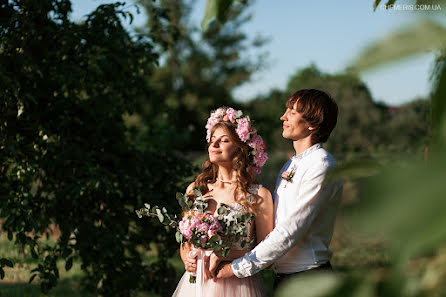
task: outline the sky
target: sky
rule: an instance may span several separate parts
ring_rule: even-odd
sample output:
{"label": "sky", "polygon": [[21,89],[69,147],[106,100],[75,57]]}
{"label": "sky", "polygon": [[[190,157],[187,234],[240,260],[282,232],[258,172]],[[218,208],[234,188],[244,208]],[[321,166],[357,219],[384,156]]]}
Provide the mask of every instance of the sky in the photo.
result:
{"label": "sky", "polygon": [[[309,0],[305,1],[291,0],[257,0],[247,8],[253,15],[252,20],[244,26],[243,31],[249,36],[262,35],[270,40],[262,50],[268,52],[267,67],[254,75],[250,81],[235,89],[233,95],[236,100],[244,101],[257,95],[266,94],[273,88],[284,89],[289,79],[296,71],[313,63],[322,71],[333,74],[344,71],[367,46],[391,33],[420,19],[420,12],[405,10],[385,10],[379,7],[374,13],[373,8],[373,1],[359,1],[343,0],[331,1]],[[390,105],[400,105],[419,97],[427,97],[431,86],[430,78],[435,57],[434,53],[425,53],[364,72],[359,73],[361,78],[369,88],[375,101],[380,101]],[[73,13],[70,17],[74,20],[81,20],[100,4],[118,2],[107,0],[72,0]],[[126,25],[128,30],[145,24],[146,17],[142,8],[140,14],[136,14],[135,0],[127,1],[121,0],[134,15],[135,19],[132,25]],[[206,0],[196,0],[190,21],[200,25],[204,12]],[[442,12],[429,11],[425,14],[432,14],[437,17]],[[442,7],[443,13],[446,7]]]}

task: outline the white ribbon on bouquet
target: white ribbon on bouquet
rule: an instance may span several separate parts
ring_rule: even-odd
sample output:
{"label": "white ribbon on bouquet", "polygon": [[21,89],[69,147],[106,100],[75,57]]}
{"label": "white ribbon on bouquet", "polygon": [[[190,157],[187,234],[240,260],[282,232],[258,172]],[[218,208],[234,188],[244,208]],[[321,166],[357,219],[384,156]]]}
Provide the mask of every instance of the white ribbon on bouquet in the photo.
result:
{"label": "white ribbon on bouquet", "polygon": [[196,280],[195,287],[196,292],[195,296],[198,297],[203,297],[202,294],[202,290],[205,279],[205,257],[210,257],[211,253],[212,255],[212,250],[196,249],[195,248],[189,252],[189,257],[193,258],[197,258],[197,267],[196,274],[193,273],[191,274],[196,275]]}

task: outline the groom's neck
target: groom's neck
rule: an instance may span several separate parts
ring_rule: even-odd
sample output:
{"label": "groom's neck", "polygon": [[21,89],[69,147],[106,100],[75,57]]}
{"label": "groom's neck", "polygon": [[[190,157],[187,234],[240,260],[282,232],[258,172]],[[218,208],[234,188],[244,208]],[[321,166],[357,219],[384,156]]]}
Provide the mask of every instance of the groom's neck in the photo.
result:
{"label": "groom's neck", "polygon": [[302,139],[297,140],[293,141],[293,146],[295,150],[296,155],[298,155],[303,152],[309,148],[313,145],[309,136],[308,138]]}

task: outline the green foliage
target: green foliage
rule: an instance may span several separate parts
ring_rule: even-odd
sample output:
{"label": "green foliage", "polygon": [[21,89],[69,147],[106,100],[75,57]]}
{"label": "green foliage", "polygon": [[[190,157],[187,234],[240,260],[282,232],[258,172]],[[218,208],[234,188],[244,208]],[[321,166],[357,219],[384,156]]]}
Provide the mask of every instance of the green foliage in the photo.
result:
{"label": "green foliage", "polygon": [[[242,11],[232,13],[228,16],[228,20],[218,33],[212,34],[197,34],[198,29],[190,20],[190,12],[192,8],[193,1],[178,1],[168,0],[157,2],[149,0],[139,1],[147,12],[149,18],[146,28],[141,29],[141,33],[149,34],[157,44],[161,46],[164,58],[161,67],[157,68],[149,81],[149,85],[152,90],[151,97],[159,103],[158,107],[148,105],[144,97],[139,103],[138,113],[144,126],[148,127],[149,131],[162,122],[167,123],[163,127],[165,135],[164,141],[169,141],[169,145],[179,150],[196,151],[202,151],[206,144],[204,126],[211,110],[224,106],[240,107],[234,103],[231,91],[249,79],[250,75],[262,65],[261,57],[251,58],[244,55],[248,50],[261,47],[263,43],[260,39],[251,40],[244,34],[239,31],[249,19],[248,15]],[[152,112],[155,107],[159,112]],[[162,18],[156,17],[162,14]]]}
{"label": "green foliage", "polygon": [[[149,223],[135,222],[134,208],[144,200],[163,205],[167,208],[175,208],[174,192],[185,186],[182,179],[191,173],[188,163],[172,154],[167,146],[160,150],[160,142],[150,143],[131,139],[132,132],[123,119],[123,115],[132,116],[141,98],[152,98],[147,83],[158,59],[151,44],[146,38],[132,39],[122,26],[119,16],[128,16],[121,3],[101,5],[80,24],[73,23],[67,18],[71,8],[71,1],[33,1],[15,0],[2,5],[2,17],[0,21],[0,82],[2,91],[0,103],[0,194],[0,217],[3,221],[1,228],[18,247],[29,252],[38,261],[30,281],[37,276],[43,292],[47,292],[58,283],[59,273],[56,262],[61,259],[66,261],[65,269],[70,270],[74,259],[79,259],[85,275],[81,284],[95,294],[113,296],[129,296],[138,289],[153,290],[168,296],[175,278],[167,260],[176,250],[174,235],[160,232],[163,227]],[[159,258],[151,264],[144,263],[139,249],[154,241],[158,247]],[[60,234],[55,242],[42,241],[54,231]],[[155,130],[153,135],[161,139]]]}
{"label": "green foliage", "polygon": [[446,47],[446,28],[435,21],[427,19],[423,21],[415,23],[391,34],[380,40],[368,46],[355,60],[350,67],[351,70],[360,71],[390,62],[402,59],[416,54],[423,53]]}

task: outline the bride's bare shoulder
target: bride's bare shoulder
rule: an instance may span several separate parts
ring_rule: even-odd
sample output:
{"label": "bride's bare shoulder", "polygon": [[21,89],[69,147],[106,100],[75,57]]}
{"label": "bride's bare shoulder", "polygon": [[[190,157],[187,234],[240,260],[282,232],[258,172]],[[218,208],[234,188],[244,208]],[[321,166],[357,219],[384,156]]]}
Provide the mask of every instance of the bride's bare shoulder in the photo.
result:
{"label": "bride's bare shoulder", "polygon": [[270,191],[266,188],[262,186],[260,186],[258,190],[258,193],[257,194],[263,198],[272,199],[272,196]]}

